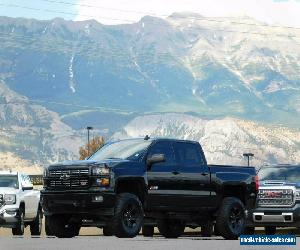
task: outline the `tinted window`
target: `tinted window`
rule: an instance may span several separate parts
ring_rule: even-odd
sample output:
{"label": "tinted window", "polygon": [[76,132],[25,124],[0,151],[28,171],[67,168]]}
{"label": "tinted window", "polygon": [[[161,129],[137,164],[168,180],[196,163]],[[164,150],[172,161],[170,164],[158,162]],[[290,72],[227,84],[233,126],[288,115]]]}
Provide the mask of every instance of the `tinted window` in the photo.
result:
{"label": "tinted window", "polygon": [[260,181],[273,180],[277,180],[293,182],[300,182],[300,166],[294,166],[283,167],[277,166],[279,167],[273,166],[275,167],[264,167],[261,169],[260,170],[258,174],[259,175],[259,179]]}
{"label": "tinted window", "polygon": [[16,190],[19,186],[18,182],[18,178],[17,175],[1,175],[0,178],[0,187],[9,187],[16,188]]}
{"label": "tinted window", "polygon": [[198,144],[190,143],[177,142],[176,144],[175,142],[175,153],[177,157],[179,162],[183,163],[186,165],[204,165],[203,159],[202,159],[199,148]]}
{"label": "tinted window", "polygon": [[[170,163],[175,162],[175,157],[172,145],[172,143],[167,141],[158,141],[151,147],[148,153],[148,157],[154,154],[164,154],[165,156],[165,163]],[[164,163],[159,163],[162,164]]]}

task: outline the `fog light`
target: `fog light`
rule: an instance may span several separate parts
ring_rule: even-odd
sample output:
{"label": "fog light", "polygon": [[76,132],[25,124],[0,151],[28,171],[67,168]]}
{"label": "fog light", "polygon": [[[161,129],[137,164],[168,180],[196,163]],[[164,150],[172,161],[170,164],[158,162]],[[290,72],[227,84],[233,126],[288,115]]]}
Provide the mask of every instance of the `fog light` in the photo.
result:
{"label": "fog light", "polygon": [[255,219],[259,221],[260,220],[262,220],[262,216],[261,215],[257,215],[256,214]]}
{"label": "fog light", "polygon": [[96,181],[97,185],[102,186],[109,186],[110,182],[110,179],[108,178],[100,178],[96,179]]}
{"label": "fog light", "polygon": [[103,202],[103,196],[99,195],[95,196],[93,198],[94,203],[95,202]]}
{"label": "fog light", "polygon": [[293,218],[289,215],[287,215],[285,216],[284,217],[286,221],[291,221],[292,219]]}

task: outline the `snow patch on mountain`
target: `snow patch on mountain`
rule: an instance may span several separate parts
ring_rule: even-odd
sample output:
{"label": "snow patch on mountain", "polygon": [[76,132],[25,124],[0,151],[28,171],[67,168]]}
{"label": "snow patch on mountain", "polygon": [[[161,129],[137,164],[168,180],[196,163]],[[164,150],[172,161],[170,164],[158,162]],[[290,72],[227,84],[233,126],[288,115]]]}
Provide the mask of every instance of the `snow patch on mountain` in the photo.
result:
{"label": "snow patch on mountain", "polygon": [[74,93],[76,92],[74,78],[73,65],[74,59],[74,55],[72,55],[69,63],[69,86],[73,94]]}

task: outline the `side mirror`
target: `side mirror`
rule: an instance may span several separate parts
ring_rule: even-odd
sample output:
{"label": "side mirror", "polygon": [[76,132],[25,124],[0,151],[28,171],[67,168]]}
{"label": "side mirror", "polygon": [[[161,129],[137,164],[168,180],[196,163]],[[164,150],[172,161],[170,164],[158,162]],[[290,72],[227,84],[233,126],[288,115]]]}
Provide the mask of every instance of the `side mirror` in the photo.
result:
{"label": "side mirror", "polygon": [[153,164],[158,163],[165,162],[165,155],[163,154],[153,154],[152,156],[148,157],[146,162],[149,169]]}

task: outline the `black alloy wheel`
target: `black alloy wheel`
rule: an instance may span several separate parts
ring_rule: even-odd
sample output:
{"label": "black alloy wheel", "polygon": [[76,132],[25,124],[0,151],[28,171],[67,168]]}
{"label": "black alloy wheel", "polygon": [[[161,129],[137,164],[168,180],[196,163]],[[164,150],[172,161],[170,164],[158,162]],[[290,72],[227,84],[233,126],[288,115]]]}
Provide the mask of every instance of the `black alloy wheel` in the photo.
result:
{"label": "black alloy wheel", "polygon": [[239,232],[241,227],[244,223],[244,212],[239,205],[240,204],[235,204],[231,209],[229,217],[229,226],[230,226],[232,231],[236,233],[238,233]]}
{"label": "black alloy wheel", "polygon": [[140,223],[141,214],[141,210],[135,204],[131,203],[130,203],[124,208],[123,213],[123,222],[126,227],[132,229],[136,227],[138,223]]}

